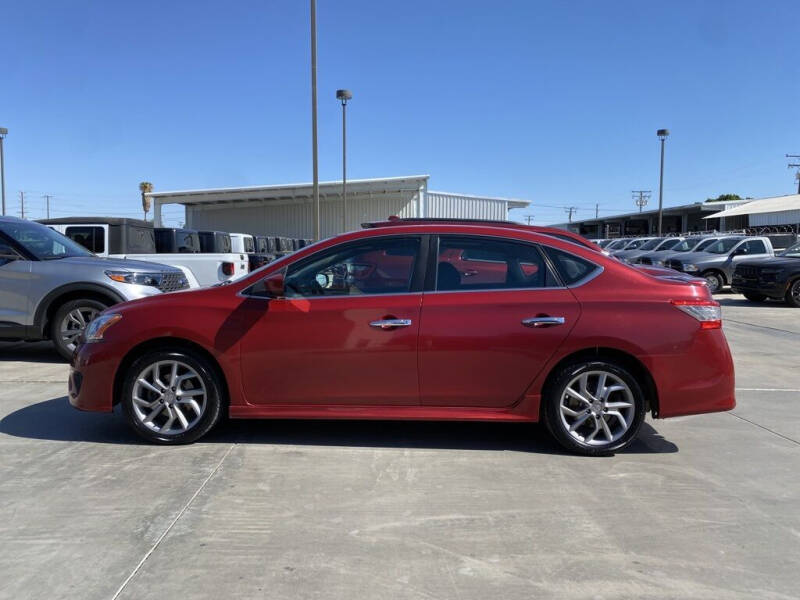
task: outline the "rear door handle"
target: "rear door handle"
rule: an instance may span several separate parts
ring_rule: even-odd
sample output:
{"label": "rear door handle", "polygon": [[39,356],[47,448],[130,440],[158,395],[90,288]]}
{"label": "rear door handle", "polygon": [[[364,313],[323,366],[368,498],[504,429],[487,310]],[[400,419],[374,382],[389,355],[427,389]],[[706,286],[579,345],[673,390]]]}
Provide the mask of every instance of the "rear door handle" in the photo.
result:
{"label": "rear door handle", "polygon": [[373,321],[369,323],[370,327],[385,330],[390,330],[401,327],[409,327],[412,323],[411,319],[394,319],[385,319]]}
{"label": "rear door handle", "polygon": [[522,324],[527,327],[540,328],[562,325],[566,322],[564,317],[539,316],[541,317],[537,317],[527,318],[522,320]]}

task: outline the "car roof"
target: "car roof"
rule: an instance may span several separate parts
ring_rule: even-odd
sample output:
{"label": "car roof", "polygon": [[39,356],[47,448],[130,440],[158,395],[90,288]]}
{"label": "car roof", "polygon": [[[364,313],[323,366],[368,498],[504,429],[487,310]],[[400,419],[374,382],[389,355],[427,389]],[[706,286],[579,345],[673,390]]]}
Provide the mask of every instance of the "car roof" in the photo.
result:
{"label": "car roof", "polygon": [[580,234],[567,230],[554,227],[531,225],[505,220],[472,219],[468,218],[435,218],[419,217],[403,218],[392,216],[387,220],[383,221],[362,223],[362,228],[369,229],[392,227],[406,225],[451,225],[484,226],[528,231],[553,237],[576,244],[597,252],[603,252],[602,248],[595,243]]}

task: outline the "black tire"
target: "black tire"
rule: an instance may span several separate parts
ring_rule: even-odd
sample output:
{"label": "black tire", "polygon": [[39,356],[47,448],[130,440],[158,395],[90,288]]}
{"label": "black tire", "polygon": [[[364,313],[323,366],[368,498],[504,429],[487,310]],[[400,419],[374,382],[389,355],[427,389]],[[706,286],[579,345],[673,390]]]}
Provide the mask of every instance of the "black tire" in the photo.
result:
{"label": "black tire", "polygon": [[59,354],[67,360],[71,360],[75,347],[75,343],[85,327],[79,327],[77,323],[71,323],[76,326],[71,331],[70,338],[66,338],[62,333],[62,325],[65,320],[69,321],[68,315],[77,311],[83,315],[82,319],[87,320],[87,315],[97,314],[110,306],[97,300],[87,298],[67,301],[55,310],[49,325],[49,336]]}
{"label": "black tire", "polygon": [[800,308],[800,279],[797,279],[792,282],[787,290],[785,297],[785,301],[788,305],[793,307]]}
{"label": "black tire", "polygon": [[[176,349],[149,352],[141,356],[128,367],[123,379],[121,405],[126,419],[135,432],[149,442],[167,445],[187,444],[195,441],[209,432],[221,419],[223,408],[222,382],[216,370],[204,356],[190,350]],[[143,372],[157,363],[178,362],[194,371],[197,376],[196,381],[192,385],[193,377],[188,380],[195,390],[201,381],[205,393],[202,413],[193,425],[185,430],[175,433],[157,431],[144,423],[140,413],[147,409],[137,409],[134,400],[134,387]],[[180,410],[186,416],[191,414],[188,408],[164,401],[154,402],[157,397],[152,391],[151,396],[143,400],[153,401],[153,408],[167,404],[171,407],[163,406],[165,411]],[[162,419],[161,426],[165,425],[166,413],[155,419]],[[172,392],[174,397],[175,388],[171,387]],[[178,389],[184,384],[178,383]]]}
{"label": "black tire", "polygon": [[725,279],[723,275],[717,271],[711,270],[705,272],[701,274],[701,277],[705,278],[707,282],[709,289],[712,294],[720,292],[723,288],[725,284]]}
{"label": "black tire", "polygon": [[752,302],[762,302],[766,300],[767,296],[762,294],[749,292],[742,293],[746,299]]}
{"label": "black tire", "polygon": [[[545,391],[543,397],[543,414],[546,426],[557,442],[569,451],[589,456],[606,456],[622,450],[634,441],[645,419],[646,401],[642,387],[636,379],[627,369],[613,361],[601,359],[593,359],[567,365],[561,368]],[[628,409],[618,409],[626,411],[627,430],[623,428],[621,422],[601,408],[604,404],[598,403],[599,418],[588,409],[589,415],[584,421],[587,428],[599,428],[600,419],[605,420],[607,428],[615,434],[621,434],[617,439],[601,442],[586,442],[590,435],[583,435],[583,439],[579,439],[585,430],[583,425],[575,429],[575,433],[571,433],[562,414],[561,399],[565,396],[568,385],[583,375],[588,375],[590,386],[595,373],[606,373],[626,384],[630,394],[622,397],[633,406]],[[616,398],[611,404],[619,404],[620,392],[612,392],[607,398]],[[582,415],[576,415],[575,424]],[[611,430],[612,425],[617,431]]]}

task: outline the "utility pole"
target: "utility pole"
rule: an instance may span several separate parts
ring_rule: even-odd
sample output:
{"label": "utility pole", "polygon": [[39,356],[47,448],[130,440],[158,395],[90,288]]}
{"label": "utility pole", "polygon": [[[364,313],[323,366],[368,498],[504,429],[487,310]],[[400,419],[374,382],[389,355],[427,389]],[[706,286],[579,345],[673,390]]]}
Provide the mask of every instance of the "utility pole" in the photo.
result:
{"label": "utility pole", "polygon": [[[800,194],[800,162],[794,163],[788,163],[788,168],[799,168],[796,174],[796,178],[798,183],[798,194]],[[795,155],[785,154],[786,158],[800,159],[800,155]]]}
{"label": "utility pole", "polygon": [[661,144],[660,163],[659,194],[658,225],[658,230],[657,232],[658,236],[662,236],[663,205],[663,188],[664,166],[664,151],[665,141],[669,134],[668,129],[659,129],[657,132],[657,136],[660,140]]}
{"label": "utility pole", "polygon": [[0,192],[2,196],[2,215],[6,216],[6,205],[5,186],[4,167],[3,140],[8,132],[7,128],[0,127]]}
{"label": "utility pole", "polygon": [[632,196],[636,204],[639,208],[641,214],[643,207],[647,205],[652,193],[650,190],[632,190]]}
{"label": "utility pole", "polygon": [[577,211],[577,207],[568,207],[563,209],[569,214],[569,222],[572,222],[572,217],[574,212]]}
{"label": "utility pole", "polygon": [[21,216],[22,219],[26,218],[25,217],[24,200],[25,200],[24,196],[25,192],[23,191],[19,191],[20,196]]}
{"label": "utility pole", "polygon": [[318,160],[317,117],[317,38],[316,15],[316,0],[310,0],[311,51],[311,77],[312,99],[312,146],[313,164],[312,168],[313,172],[313,226],[314,240],[317,241],[321,239],[320,226],[320,200],[319,193]]}
{"label": "utility pole", "polygon": [[596,219],[599,218],[599,203],[596,203],[595,217]]}
{"label": "utility pole", "polygon": [[52,196],[50,195],[45,195],[41,196],[46,200],[46,218],[49,219],[50,217],[50,200]]}
{"label": "utility pole", "polygon": [[534,217],[534,215],[530,215],[530,214],[525,216],[528,225],[531,225]]}

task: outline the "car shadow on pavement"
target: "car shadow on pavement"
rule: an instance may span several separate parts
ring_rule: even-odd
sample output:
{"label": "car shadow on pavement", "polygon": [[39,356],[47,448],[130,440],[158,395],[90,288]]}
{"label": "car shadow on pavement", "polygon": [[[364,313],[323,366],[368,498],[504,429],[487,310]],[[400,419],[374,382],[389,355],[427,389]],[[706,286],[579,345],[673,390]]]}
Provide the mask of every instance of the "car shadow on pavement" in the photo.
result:
{"label": "car shadow on pavement", "polygon": [[774,300],[770,299],[760,302],[754,302],[741,297],[726,297],[714,296],[715,300],[718,301],[721,306],[747,307],[756,308],[760,307],[767,308],[782,308],[790,310],[795,308],[785,303],[783,300]]}
{"label": "car shadow on pavement", "polygon": [[52,343],[47,341],[42,342],[0,342],[0,362],[12,361],[17,362],[48,363],[56,364],[59,363],[65,364],[68,362],[57,353]]}
{"label": "car shadow on pavement", "polygon": [[[512,451],[551,454],[566,454],[541,425],[522,423],[402,421],[290,420],[226,420],[199,443],[233,443],[323,446]],[[26,406],[0,419],[0,433],[16,437],[54,441],[120,444],[148,444],[129,429],[118,409],[113,413],[80,412],[71,407],[65,396]],[[636,441],[623,454],[671,453],[678,452],[678,447],[661,436],[649,423],[645,423]]]}

